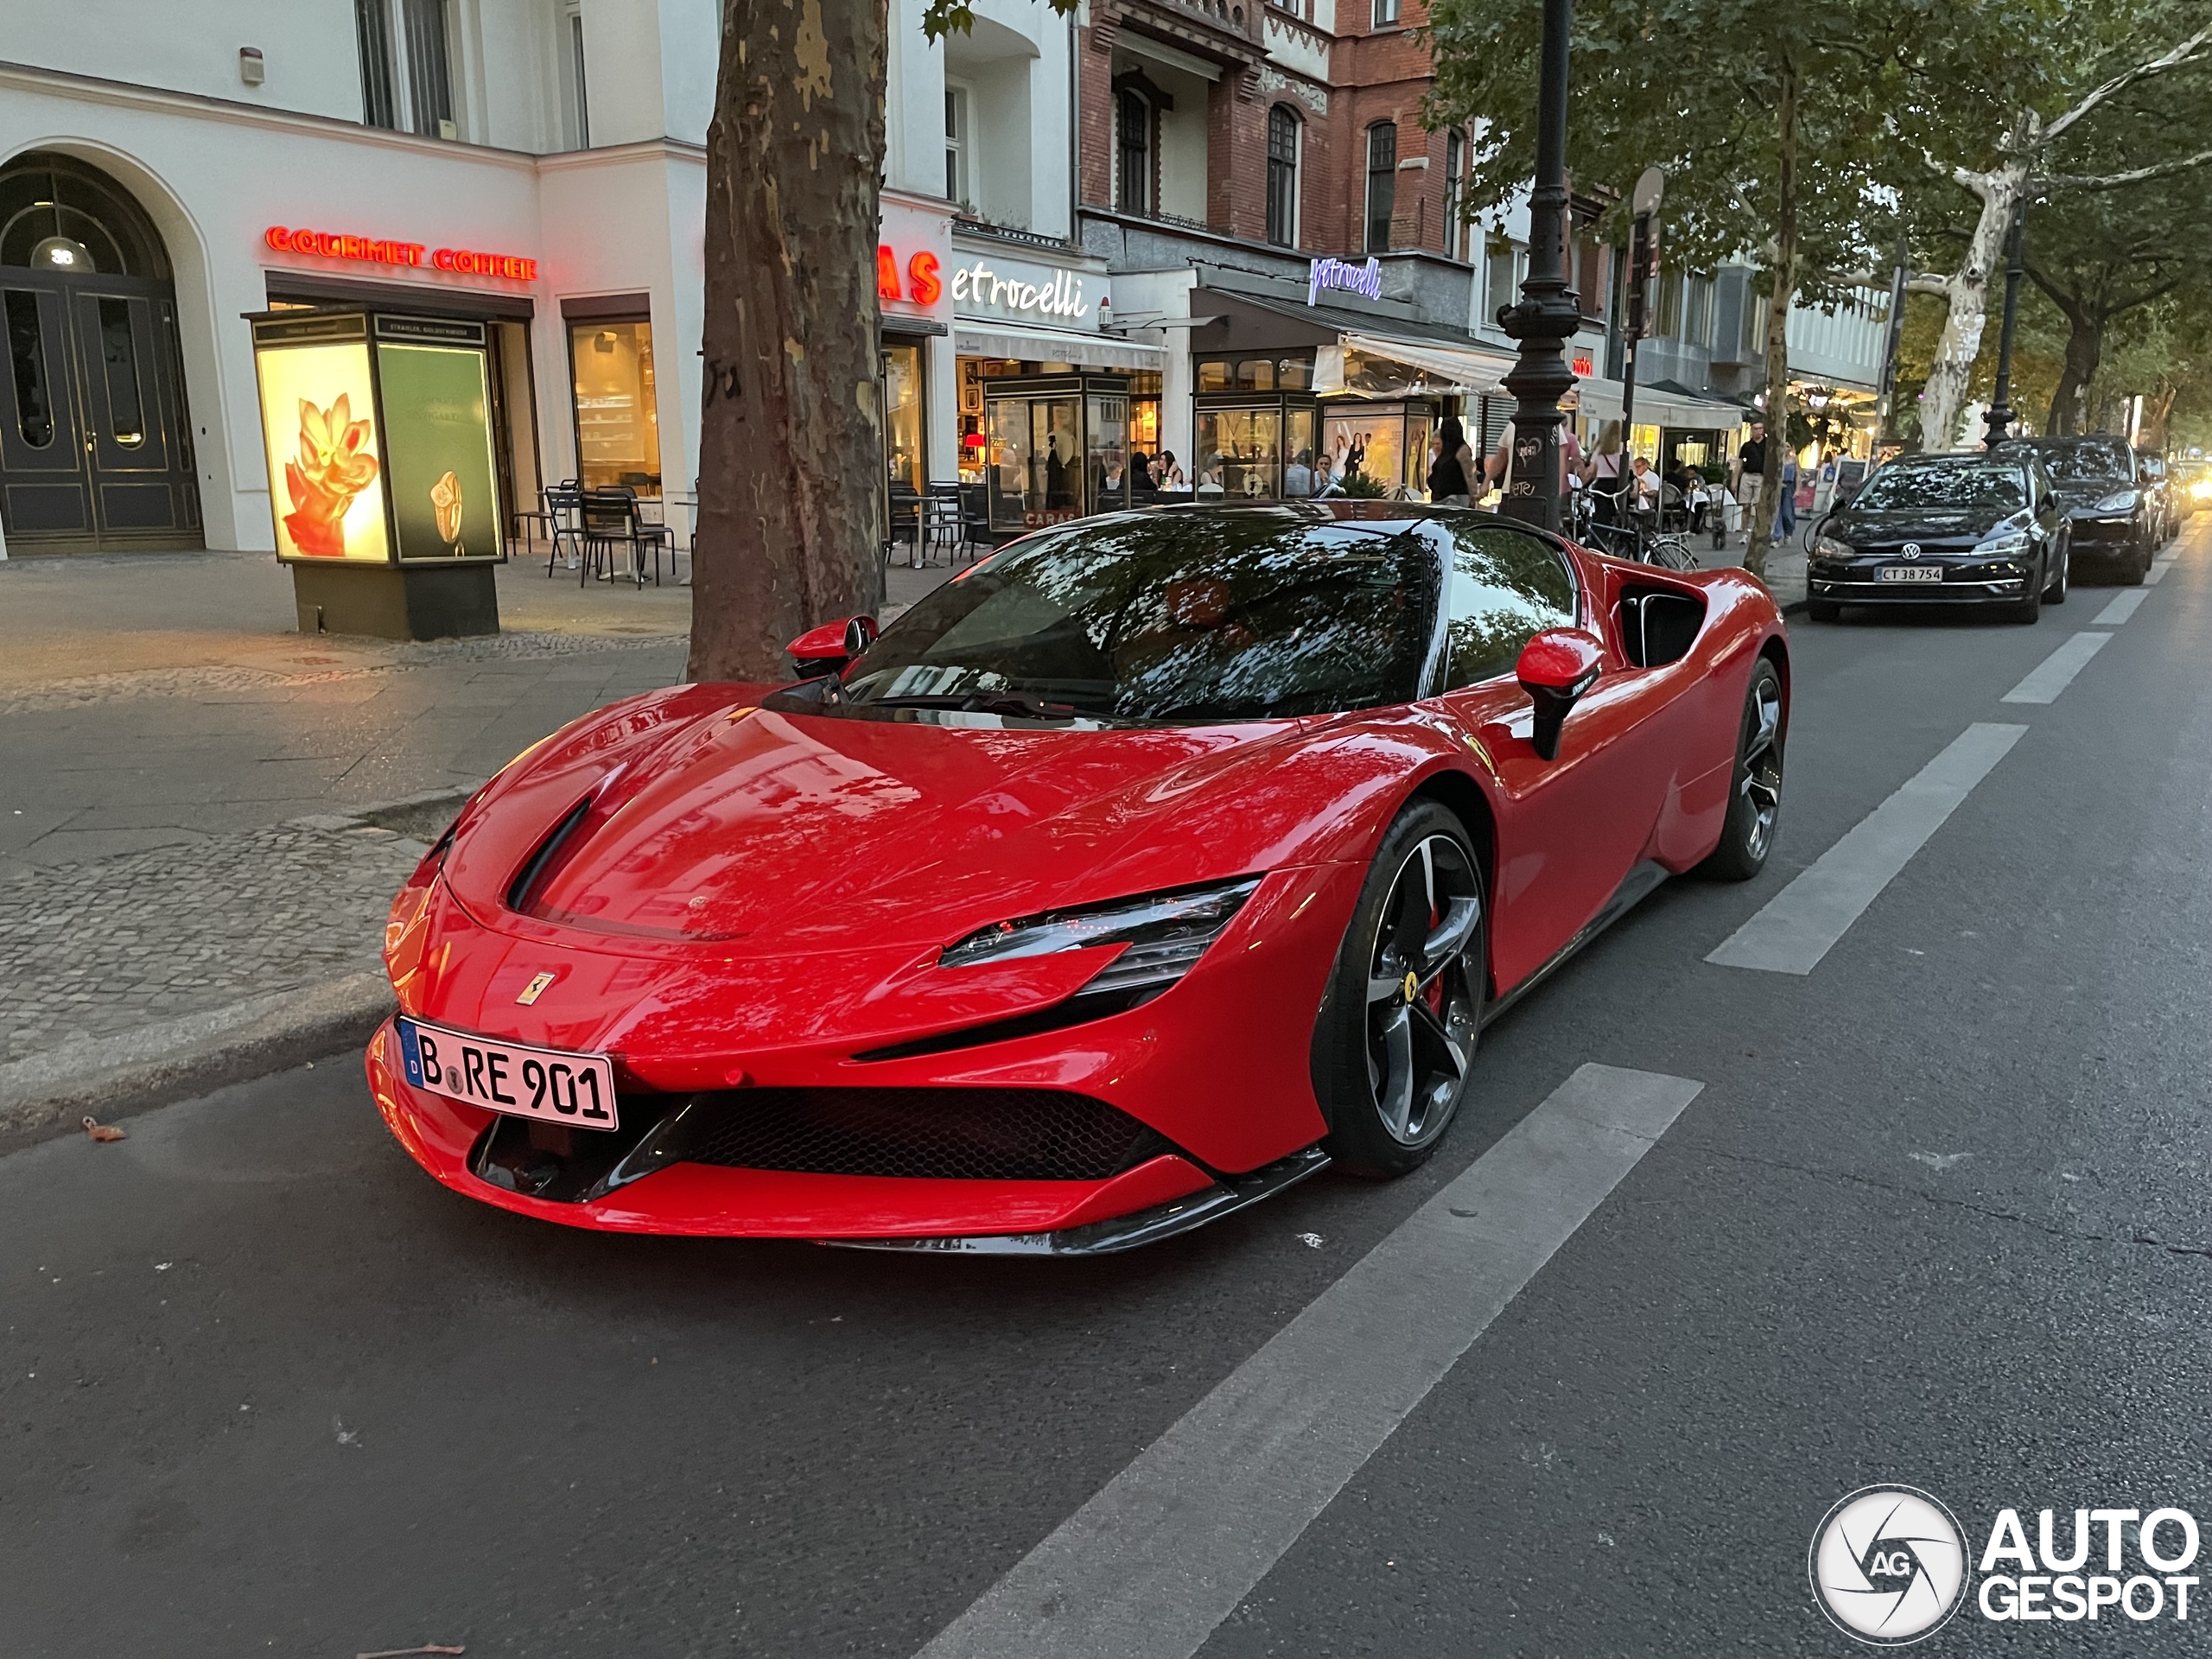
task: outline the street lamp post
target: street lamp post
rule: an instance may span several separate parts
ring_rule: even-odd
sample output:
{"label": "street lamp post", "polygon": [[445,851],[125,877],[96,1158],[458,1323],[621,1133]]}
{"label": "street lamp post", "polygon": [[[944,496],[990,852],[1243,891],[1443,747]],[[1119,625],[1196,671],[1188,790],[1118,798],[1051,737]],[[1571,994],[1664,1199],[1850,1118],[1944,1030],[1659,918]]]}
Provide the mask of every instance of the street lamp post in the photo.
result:
{"label": "street lamp post", "polygon": [[1581,324],[1578,297],[1569,286],[1564,263],[1567,209],[1566,172],[1567,110],[1572,0],[1545,0],[1540,80],[1535,169],[1530,210],[1530,266],[1517,304],[1500,308],[1498,325],[1519,343],[1517,360],[1503,384],[1516,398],[1511,479],[1501,508],[1506,514],[1555,532],[1561,527],[1560,398],[1576,382],[1563,348]]}
{"label": "street lamp post", "polygon": [[2025,197],[2016,207],[2008,238],[2008,259],[1998,365],[1992,403],[1986,414],[1986,447],[1993,447],[2007,436],[2015,415],[2010,402],[2012,359],[2015,334],[2018,291],[2024,272],[2023,242]]}

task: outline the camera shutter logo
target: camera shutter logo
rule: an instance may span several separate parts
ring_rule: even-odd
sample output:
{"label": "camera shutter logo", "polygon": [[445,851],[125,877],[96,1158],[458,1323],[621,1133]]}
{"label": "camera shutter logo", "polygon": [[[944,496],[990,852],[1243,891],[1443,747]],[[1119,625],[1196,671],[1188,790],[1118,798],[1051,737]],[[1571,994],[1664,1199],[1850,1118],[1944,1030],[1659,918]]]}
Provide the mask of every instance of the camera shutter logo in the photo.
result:
{"label": "camera shutter logo", "polygon": [[1902,1646],[1918,1641],[1947,1623],[1963,1602],[1967,1586],[1967,1564],[1963,1535],[1948,1509],[1930,1495],[1908,1486],[1868,1487],[1850,1494],[1831,1509],[1814,1534],[1808,1567],[1815,1599],[1831,1621],[1852,1637],[1875,1646]]}

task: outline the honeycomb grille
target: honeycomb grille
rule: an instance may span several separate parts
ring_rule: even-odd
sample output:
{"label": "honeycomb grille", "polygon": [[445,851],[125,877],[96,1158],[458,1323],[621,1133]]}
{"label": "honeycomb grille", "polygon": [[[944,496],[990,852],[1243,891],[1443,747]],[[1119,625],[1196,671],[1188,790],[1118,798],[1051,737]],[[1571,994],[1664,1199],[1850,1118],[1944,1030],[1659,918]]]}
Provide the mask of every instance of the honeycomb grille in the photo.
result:
{"label": "honeycomb grille", "polygon": [[1156,1132],[1105,1103],[1074,1093],[1046,1090],[916,1088],[750,1089],[698,1096],[680,1157],[686,1161],[721,1166],[830,1174],[970,1179],[1095,1180],[1107,1179],[1174,1147]]}

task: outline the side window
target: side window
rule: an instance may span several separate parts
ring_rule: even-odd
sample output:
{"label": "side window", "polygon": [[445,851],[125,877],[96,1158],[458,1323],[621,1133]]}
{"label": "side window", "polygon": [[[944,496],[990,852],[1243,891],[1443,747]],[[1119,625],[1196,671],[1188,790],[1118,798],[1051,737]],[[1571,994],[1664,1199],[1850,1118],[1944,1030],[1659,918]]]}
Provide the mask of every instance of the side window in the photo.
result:
{"label": "side window", "polygon": [[1447,690],[1465,687],[1511,671],[1522,646],[1532,635],[1549,628],[1573,626],[1576,619],[1576,590],[1564,555],[1530,532],[1503,522],[1454,528],[1447,607]]}

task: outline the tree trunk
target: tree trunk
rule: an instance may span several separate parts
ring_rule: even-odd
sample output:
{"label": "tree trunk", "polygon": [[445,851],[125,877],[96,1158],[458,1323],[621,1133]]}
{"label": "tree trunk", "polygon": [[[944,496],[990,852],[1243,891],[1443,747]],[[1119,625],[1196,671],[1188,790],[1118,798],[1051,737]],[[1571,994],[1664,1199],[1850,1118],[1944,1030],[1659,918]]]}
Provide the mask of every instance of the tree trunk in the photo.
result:
{"label": "tree trunk", "polygon": [[2101,314],[2077,308],[2067,309],[2069,328],[2062,374],[2053,397],[2049,429],[2053,435],[2070,435],[2081,432],[2086,424],[2088,391],[2101,357],[2101,344],[2106,320]]}
{"label": "tree trunk", "polygon": [[883,0],[735,0],[724,11],[715,113],[709,131],[699,531],[689,674],[695,679],[773,679],[789,674],[784,645],[810,626],[880,606],[886,495],[879,389],[879,305],[875,284],[888,18]]}
{"label": "tree trunk", "polygon": [[1781,507],[1781,478],[1784,455],[1789,452],[1789,405],[1788,320],[1794,296],[1797,235],[1798,79],[1795,66],[1784,65],[1778,106],[1777,211],[1765,341],[1767,378],[1765,410],[1768,435],[1759,501],[1746,543],[1745,567],[1764,578]]}
{"label": "tree trunk", "polygon": [[1927,452],[1947,451],[1959,447],[1958,424],[1986,324],[1989,280],[2000,261],[2015,205],[2026,188],[2027,168],[2017,161],[1982,176],[1977,188],[1981,210],[1960,268],[1945,281],[1948,309],[1921,404],[1922,448]]}

